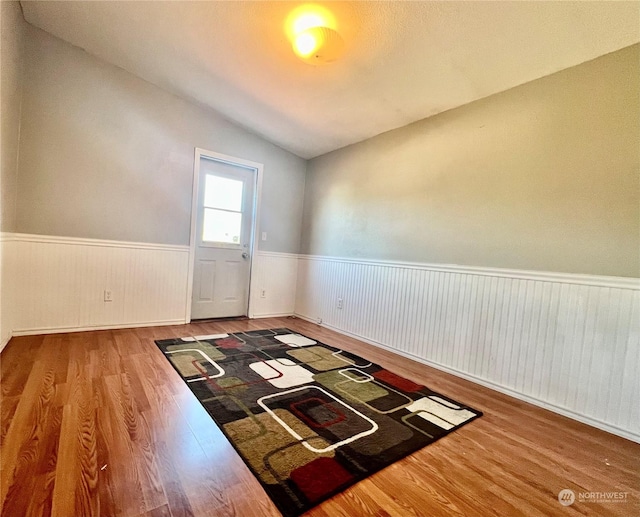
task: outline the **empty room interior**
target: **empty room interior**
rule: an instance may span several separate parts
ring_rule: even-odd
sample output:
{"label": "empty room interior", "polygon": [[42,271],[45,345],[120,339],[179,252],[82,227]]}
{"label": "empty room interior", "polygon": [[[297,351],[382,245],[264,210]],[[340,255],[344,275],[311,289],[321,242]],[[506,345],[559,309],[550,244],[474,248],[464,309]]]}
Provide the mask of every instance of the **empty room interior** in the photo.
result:
{"label": "empty room interior", "polygon": [[278,1],[0,1],[1,46],[0,517],[46,516],[249,517],[640,516],[640,2]]}

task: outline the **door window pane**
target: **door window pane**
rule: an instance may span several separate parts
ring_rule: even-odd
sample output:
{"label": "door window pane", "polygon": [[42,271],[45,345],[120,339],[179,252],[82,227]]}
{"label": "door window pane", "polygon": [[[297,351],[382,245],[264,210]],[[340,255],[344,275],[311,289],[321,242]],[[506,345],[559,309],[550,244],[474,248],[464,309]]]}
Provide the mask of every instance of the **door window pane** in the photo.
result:
{"label": "door window pane", "polygon": [[207,174],[205,178],[204,203],[205,207],[222,209],[236,211],[242,211],[243,184],[242,181],[225,178],[213,175]]}
{"label": "door window pane", "polygon": [[239,212],[230,212],[209,208],[204,209],[203,229],[202,242],[216,242],[240,244],[242,214]]}

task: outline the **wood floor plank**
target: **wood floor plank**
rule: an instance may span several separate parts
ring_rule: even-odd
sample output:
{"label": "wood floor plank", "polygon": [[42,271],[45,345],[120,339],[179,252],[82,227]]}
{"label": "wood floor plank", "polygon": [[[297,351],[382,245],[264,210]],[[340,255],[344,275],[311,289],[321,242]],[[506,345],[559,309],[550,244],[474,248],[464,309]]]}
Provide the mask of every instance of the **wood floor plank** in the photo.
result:
{"label": "wood floor plank", "polygon": [[167,500],[167,506],[172,517],[195,517],[189,501],[176,469],[175,462],[171,451],[172,447],[164,442],[160,441],[155,443],[155,450],[157,455],[160,474]]}
{"label": "wood floor plank", "polygon": [[[279,512],[239,456],[154,343],[154,339],[285,327],[357,354],[403,376],[484,411],[484,416],[454,433],[384,469],[308,512],[305,517],[542,516],[640,516],[640,445],[596,429],[319,326],[295,318],[199,322],[188,325],[13,338],[0,357],[0,439],[0,507],[2,516],[107,517],[277,517]],[[627,491],[627,502],[603,504],[577,501],[567,508],[558,504],[557,493],[565,487],[584,492]]]}
{"label": "wood floor plank", "polygon": [[47,422],[52,400],[55,392],[53,371],[42,361],[36,361],[31,371],[33,375],[29,376],[11,423],[7,431],[0,453],[0,461],[3,465],[0,482],[0,500],[3,504],[3,510],[7,505],[4,500],[9,499],[8,506],[26,504],[30,495],[30,487],[24,484],[23,479],[32,484],[34,467],[41,459],[42,451],[40,445],[43,436],[47,431]]}
{"label": "wood floor plank", "polygon": [[39,348],[44,340],[45,336],[30,336],[21,338],[20,346],[23,352],[22,354],[14,353],[3,353],[0,357],[1,391],[3,395],[20,395],[31,372],[34,363],[33,359],[24,361],[24,358],[37,357]]}
{"label": "wood floor plank", "polygon": [[86,370],[89,360],[89,349],[76,339],[67,341],[69,353],[69,363],[67,371],[66,383],[68,390],[68,398],[63,408],[56,472],[53,493],[52,513],[60,515],[100,515],[100,503],[98,487],[98,470],[96,424],[96,406],[92,384]]}
{"label": "wood floor plank", "polygon": [[6,396],[0,395],[0,442],[4,442],[8,430],[15,414],[20,399],[20,395],[10,396]]}
{"label": "wood floor plank", "polygon": [[101,423],[104,438],[108,445],[109,453],[109,462],[103,471],[112,487],[114,500],[117,510],[116,515],[133,516],[143,514],[159,505],[147,508],[145,501],[145,486],[146,478],[141,461],[136,455],[136,450],[133,441],[137,435],[137,419],[134,410],[131,406],[132,402],[123,388],[122,375],[107,375],[102,382],[103,399],[107,402],[101,415],[105,422]]}

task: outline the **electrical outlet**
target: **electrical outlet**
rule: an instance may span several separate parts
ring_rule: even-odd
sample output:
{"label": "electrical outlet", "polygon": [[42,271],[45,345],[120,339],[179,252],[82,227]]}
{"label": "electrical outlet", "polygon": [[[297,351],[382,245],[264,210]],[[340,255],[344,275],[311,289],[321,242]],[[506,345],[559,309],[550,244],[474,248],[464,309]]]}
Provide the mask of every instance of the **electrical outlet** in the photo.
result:
{"label": "electrical outlet", "polygon": [[260,297],[262,298],[266,298],[266,290],[264,289],[263,288],[260,292]]}
{"label": "electrical outlet", "polygon": [[111,290],[107,289],[105,290],[104,291],[104,302],[109,302],[113,301],[112,292]]}
{"label": "electrical outlet", "polygon": [[342,298],[338,298],[337,301],[337,307],[338,309],[342,309],[343,307],[343,300]]}
{"label": "electrical outlet", "polygon": [[261,236],[261,240],[264,241],[268,240],[267,239],[267,232],[262,232]]}

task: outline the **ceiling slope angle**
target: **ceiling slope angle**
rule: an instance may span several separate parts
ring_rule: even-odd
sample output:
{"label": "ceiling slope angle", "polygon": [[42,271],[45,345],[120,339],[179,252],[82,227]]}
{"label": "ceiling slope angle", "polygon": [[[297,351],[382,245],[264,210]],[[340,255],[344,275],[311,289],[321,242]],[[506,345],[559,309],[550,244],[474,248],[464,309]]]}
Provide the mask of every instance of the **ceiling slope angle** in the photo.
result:
{"label": "ceiling slope angle", "polygon": [[283,28],[289,13],[301,4],[290,2],[154,2],[30,1],[21,3],[27,22],[181,97],[201,103],[264,138],[304,158],[308,159],[488,96],[640,42],[640,2],[383,2],[325,2],[334,14],[344,45],[342,58],[324,66],[310,66],[295,56]]}

